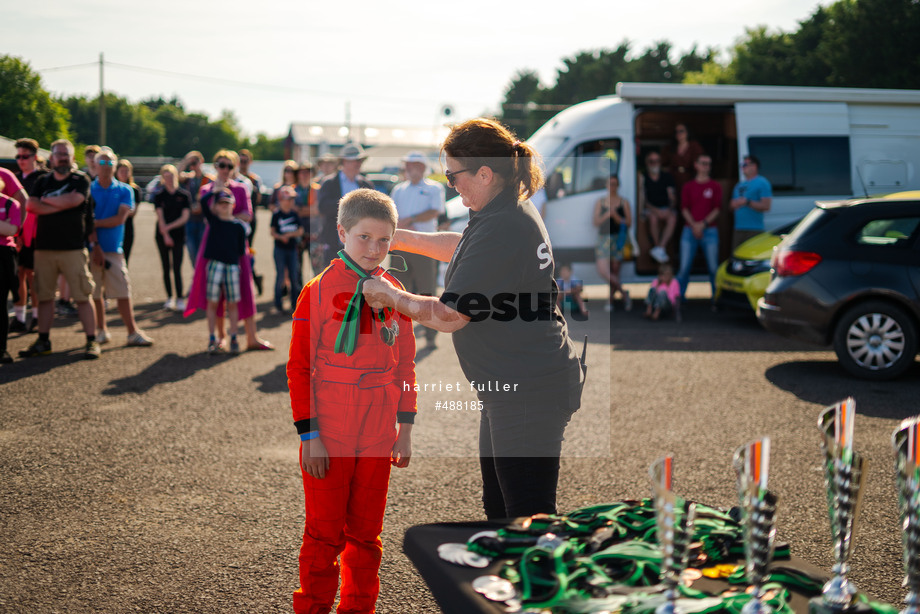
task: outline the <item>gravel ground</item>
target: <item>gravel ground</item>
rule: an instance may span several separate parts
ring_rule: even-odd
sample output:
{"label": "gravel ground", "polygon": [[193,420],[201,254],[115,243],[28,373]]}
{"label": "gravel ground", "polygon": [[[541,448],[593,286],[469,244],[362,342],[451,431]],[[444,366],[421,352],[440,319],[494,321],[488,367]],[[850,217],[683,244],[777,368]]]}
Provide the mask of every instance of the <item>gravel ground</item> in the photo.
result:
{"label": "gravel ground", "polygon": [[[153,240],[153,212],[146,204],[137,215],[137,238],[131,268],[139,322],[157,341],[152,348],[124,348],[124,330],[114,310],[107,314],[114,337],[98,361],[81,361],[82,336],[75,321],[58,317],[52,336],[55,354],[0,367],[0,612],[241,612],[286,612],[297,581],[297,557],[303,518],[303,500],[284,372],[290,318],[269,313],[267,293],[260,302],[259,331],[280,350],[214,358],[205,354],[206,328],[202,315],[188,319],[162,310],[160,271]],[[900,603],[900,543],[888,437],[900,418],[916,413],[920,389],[918,369],[897,383],[875,384],[845,379],[830,353],[771,337],[747,317],[709,313],[703,302],[689,306],[684,324],[645,322],[637,313],[614,313],[613,343],[608,343],[607,317],[595,302],[590,322],[573,324],[573,338],[590,333],[590,376],[584,404],[569,429],[558,500],[562,511],[611,500],[647,496],[649,463],[666,452],[675,455],[675,489],[689,498],[728,508],[736,502],[731,451],[755,436],[770,435],[774,439],[771,487],[780,495],[779,538],[792,543],[793,553],[828,570],[830,546],[815,422],[820,408],[850,394],[856,395],[858,412],[856,443],[870,463],[861,524],[857,528],[852,565],[856,584],[882,600]],[[481,520],[474,413],[434,411],[436,401],[465,400],[469,396],[422,392],[411,467],[393,471],[383,537],[385,545],[379,613],[439,612],[435,601],[401,550],[402,535],[409,526],[432,522]],[[418,356],[419,383],[463,381],[449,339],[441,335],[438,350]],[[266,215],[260,212],[257,269],[273,280]],[[14,354],[35,336],[11,337],[10,350]]]}

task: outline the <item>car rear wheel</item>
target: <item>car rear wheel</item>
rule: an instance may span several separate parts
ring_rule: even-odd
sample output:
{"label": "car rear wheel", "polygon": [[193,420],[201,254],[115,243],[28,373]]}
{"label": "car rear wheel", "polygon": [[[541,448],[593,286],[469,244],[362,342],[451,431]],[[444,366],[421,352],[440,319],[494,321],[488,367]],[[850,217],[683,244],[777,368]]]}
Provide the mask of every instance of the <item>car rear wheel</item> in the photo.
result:
{"label": "car rear wheel", "polygon": [[913,364],[917,349],[917,338],[916,327],[910,316],[898,306],[881,301],[868,301],[849,309],[839,320],[834,333],[834,348],[841,366],[850,373],[858,377],[875,380],[888,380],[900,376]]}

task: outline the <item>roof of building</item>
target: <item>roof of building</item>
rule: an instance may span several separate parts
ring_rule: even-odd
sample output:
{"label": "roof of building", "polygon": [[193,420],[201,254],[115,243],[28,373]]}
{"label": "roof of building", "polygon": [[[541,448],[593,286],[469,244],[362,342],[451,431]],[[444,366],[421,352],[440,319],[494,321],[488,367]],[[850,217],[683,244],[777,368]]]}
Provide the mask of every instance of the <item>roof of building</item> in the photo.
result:
{"label": "roof of building", "polygon": [[319,145],[323,144],[331,146],[342,145],[348,142],[357,142],[366,147],[373,147],[379,145],[397,145],[402,146],[433,147],[442,141],[448,132],[447,128],[440,126],[433,126],[429,128],[414,126],[381,126],[359,125],[346,126],[342,124],[292,123],[289,130],[289,136],[295,145]]}
{"label": "roof of building", "polygon": [[[6,137],[0,136],[0,158],[9,159],[15,158],[16,154],[15,139],[11,139]],[[38,153],[40,156],[47,160],[50,156],[50,150],[39,148]]]}

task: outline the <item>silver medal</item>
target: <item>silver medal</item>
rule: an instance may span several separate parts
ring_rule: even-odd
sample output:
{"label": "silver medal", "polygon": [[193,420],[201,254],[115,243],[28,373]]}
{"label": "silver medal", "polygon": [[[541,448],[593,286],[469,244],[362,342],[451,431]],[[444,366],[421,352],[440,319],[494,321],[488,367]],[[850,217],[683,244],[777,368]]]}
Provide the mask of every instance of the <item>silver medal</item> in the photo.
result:
{"label": "silver medal", "polygon": [[488,558],[477,553],[468,550],[466,544],[454,543],[446,543],[438,546],[438,553],[440,558],[454,564],[467,567],[482,568],[486,567],[490,562]]}
{"label": "silver medal", "polygon": [[473,588],[487,599],[499,602],[504,602],[514,598],[516,594],[513,584],[509,581],[494,575],[487,575],[475,579],[472,583]]}

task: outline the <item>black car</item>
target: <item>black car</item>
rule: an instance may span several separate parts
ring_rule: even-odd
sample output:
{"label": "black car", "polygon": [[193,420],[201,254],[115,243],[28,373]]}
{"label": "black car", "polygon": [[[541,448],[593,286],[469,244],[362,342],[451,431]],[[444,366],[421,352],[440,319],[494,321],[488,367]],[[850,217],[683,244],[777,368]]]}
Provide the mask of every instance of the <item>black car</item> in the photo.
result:
{"label": "black car", "polygon": [[914,193],[912,197],[854,200],[832,203],[819,203],[775,249],[772,261],[773,277],[758,305],[758,318],[766,329],[785,336],[821,345],[833,345],[841,366],[851,374],[868,379],[885,380],[900,376],[913,364],[917,351],[920,326],[920,194]]}

